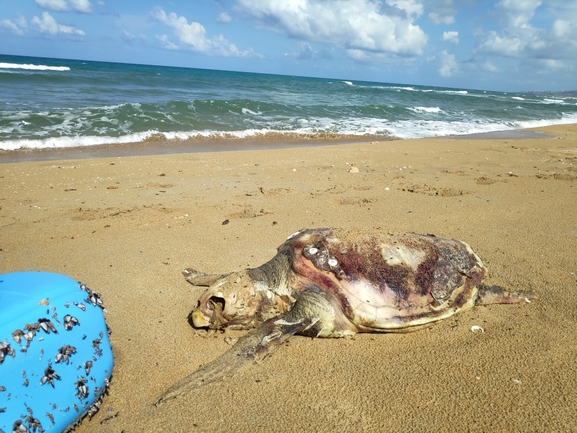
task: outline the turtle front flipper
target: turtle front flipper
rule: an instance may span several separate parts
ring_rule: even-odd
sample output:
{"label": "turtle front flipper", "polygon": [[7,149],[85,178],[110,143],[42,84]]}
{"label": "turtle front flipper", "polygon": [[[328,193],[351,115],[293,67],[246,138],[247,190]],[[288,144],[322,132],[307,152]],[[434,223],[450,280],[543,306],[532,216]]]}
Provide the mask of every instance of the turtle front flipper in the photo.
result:
{"label": "turtle front flipper", "polygon": [[229,274],[207,274],[195,270],[190,268],[185,268],[182,272],[186,280],[193,285],[198,286],[210,286],[220,279]]}
{"label": "turtle front flipper", "polygon": [[219,381],[232,376],[239,370],[248,364],[258,362],[274,351],[277,347],[293,335],[299,333],[318,335],[323,330],[333,328],[335,313],[332,303],[327,300],[323,294],[308,291],[302,293],[291,310],[264,322],[257,328],[251,331],[241,338],[234,346],[217,358],[176,383],[154,402],[156,406],[168,400],[180,396],[210,383]]}

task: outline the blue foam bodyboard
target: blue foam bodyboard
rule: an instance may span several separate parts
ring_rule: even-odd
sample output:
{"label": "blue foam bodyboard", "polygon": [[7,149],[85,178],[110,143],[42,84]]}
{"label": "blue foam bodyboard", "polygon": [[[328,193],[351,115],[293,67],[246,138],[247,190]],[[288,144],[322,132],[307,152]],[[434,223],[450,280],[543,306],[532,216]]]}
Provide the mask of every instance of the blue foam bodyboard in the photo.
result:
{"label": "blue foam bodyboard", "polygon": [[103,312],[102,301],[99,294],[67,276],[43,272],[15,272],[0,275],[0,430],[5,432],[20,431],[14,427],[25,426],[30,431],[60,432],[72,427],[84,417],[95,413],[108,386],[113,366],[113,356]]}

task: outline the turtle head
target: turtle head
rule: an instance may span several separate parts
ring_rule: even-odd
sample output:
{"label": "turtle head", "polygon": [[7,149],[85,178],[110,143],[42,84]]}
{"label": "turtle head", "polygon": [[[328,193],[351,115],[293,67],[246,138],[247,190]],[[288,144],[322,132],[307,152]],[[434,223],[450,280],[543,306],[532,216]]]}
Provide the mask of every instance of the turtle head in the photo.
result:
{"label": "turtle head", "polygon": [[212,329],[218,329],[226,327],[235,328],[250,328],[274,315],[274,299],[270,303],[271,292],[265,283],[254,280],[246,270],[227,275],[214,282],[201,296],[197,306],[191,315],[194,327],[208,327]]}

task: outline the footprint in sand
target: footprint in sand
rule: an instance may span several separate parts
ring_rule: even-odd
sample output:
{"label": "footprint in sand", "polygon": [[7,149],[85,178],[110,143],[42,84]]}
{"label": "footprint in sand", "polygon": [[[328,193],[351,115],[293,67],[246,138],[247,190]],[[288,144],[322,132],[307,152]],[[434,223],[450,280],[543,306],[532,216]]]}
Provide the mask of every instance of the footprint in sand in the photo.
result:
{"label": "footprint in sand", "polygon": [[[240,206],[242,209],[241,211],[232,213],[227,215],[227,218],[232,219],[238,219],[253,218],[260,217],[266,215],[272,214],[272,212],[262,209],[258,210],[254,210],[253,206],[249,205]],[[239,207],[239,205],[234,206]]]}
{"label": "footprint in sand", "polygon": [[454,197],[469,194],[469,192],[457,189],[449,188],[437,188],[424,184],[422,185],[413,185],[409,187],[403,188],[402,191],[406,191],[412,193],[417,193],[424,194],[432,196],[449,197]]}

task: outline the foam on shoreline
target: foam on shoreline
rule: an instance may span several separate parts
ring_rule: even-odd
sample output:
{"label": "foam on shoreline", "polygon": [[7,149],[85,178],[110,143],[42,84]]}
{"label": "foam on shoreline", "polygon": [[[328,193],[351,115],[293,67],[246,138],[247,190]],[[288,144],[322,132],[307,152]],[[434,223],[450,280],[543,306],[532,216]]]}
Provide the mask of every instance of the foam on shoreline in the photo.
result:
{"label": "foam on shoreline", "polygon": [[[336,136],[329,138],[323,138],[319,135],[316,139],[295,138],[282,140],[270,137],[261,139],[233,139],[219,138],[200,140],[180,140],[176,141],[150,140],[146,142],[87,146],[67,148],[43,149],[31,149],[0,152],[0,163],[57,160],[80,159],[148,155],[156,155],[254,150],[295,148],[364,143],[378,141],[386,142],[395,139],[391,137],[375,136]],[[551,138],[555,136],[534,130],[525,129],[521,130],[507,130],[473,134],[453,135],[438,138],[463,139],[524,139]]]}

